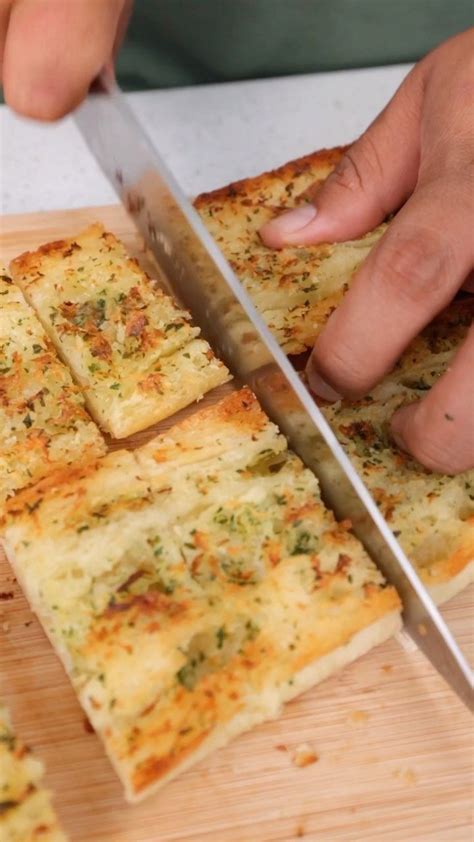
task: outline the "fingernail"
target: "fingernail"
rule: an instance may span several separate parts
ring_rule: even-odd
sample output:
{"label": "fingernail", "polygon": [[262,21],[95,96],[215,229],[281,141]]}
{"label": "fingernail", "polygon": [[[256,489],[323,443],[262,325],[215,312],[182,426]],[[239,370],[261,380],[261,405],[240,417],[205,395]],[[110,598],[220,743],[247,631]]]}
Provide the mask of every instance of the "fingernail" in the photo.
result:
{"label": "fingernail", "polygon": [[317,396],[329,402],[334,402],[341,399],[342,396],[328,384],[324,380],[315,370],[311,363],[310,363],[307,368],[306,374],[311,391]]}
{"label": "fingernail", "polygon": [[317,214],[317,210],[315,206],[311,204],[305,204],[282,214],[267,224],[282,237],[294,234],[307,226],[311,222],[312,222]]}

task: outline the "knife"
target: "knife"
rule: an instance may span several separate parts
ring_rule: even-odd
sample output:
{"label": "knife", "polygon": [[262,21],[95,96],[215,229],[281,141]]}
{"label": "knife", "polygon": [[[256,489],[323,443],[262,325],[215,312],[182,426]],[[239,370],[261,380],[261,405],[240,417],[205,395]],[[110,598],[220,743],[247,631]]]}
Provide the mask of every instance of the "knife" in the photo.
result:
{"label": "knife", "polygon": [[134,219],[148,249],[165,275],[171,292],[184,304],[217,354],[226,364],[237,380],[250,386],[269,416],[286,436],[291,447],[319,478],[323,498],[339,519],[350,518],[354,532],[382,570],[388,581],[396,587],[402,600],[405,629],[435,668],[470,709],[473,705],[473,674],[467,662],[430,596],[372,498],[301,379],[274,338],[201,220],[138,122],[110,73],[103,73],[84,103],[75,113],[76,123],[94,157]]}

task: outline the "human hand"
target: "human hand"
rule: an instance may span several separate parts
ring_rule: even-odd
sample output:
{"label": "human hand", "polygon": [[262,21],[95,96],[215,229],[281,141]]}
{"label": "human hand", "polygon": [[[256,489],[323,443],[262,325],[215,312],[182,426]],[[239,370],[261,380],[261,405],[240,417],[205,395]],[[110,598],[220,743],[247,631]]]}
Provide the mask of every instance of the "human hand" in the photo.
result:
{"label": "human hand", "polygon": [[58,119],[76,107],[86,95],[92,82],[104,67],[111,62],[127,26],[133,0],[0,0],[0,81],[3,85],[6,102],[17,112],[26,116],[48,121]]}
{"label": "human hand", "polygon": [[[388,230],[363,264],[339,308],[333,313],[317,341],[306,370],[314,393],[331,401],[342,395],[353,399],[363,396],[392,368],[406,346],[435,315],[446,306],[461,287],[474,290],[468,278],[474,264],[474,124],[472,107],[474,90],[474,30],[469,30],[444,43],[417,64],[383,112],[346,154],[337,168],[314,197],[314,203],[288,212],[266,224],[261,231],[262,240],[272,248],[345,240],[359,237],[403,205]],[[446,372],[423,400],[400,409],[392,418],[392,433],[397,443],[430,469],[453,474],[474,467],[474,326]]]}

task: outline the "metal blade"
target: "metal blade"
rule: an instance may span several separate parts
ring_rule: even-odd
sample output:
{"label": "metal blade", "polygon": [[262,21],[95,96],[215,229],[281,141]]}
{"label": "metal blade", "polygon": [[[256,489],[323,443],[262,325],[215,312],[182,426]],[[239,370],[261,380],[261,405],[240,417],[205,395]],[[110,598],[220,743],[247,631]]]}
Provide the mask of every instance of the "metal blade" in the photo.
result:
{"label": "metal blade", "polygon": [[253,389],[264,409],[287,437],[292,448],[320,479],[323,497],[339,518],[350,518],[355,533],[376,561],[390,583],[396,587],[403,601],[405,627],[418,646],[466,705],[472,708],[472,673],[455,640],[361,479],[356,472],[305,386],[258,313],[195,210],[177,184],[137,121],[120,91],[111,79],[103,76],[100,81],[100,91],[91,95],[76,113],[76,122],[93,155],[130,212],[148,247],[167,276],[172,292],[188,309],[215,351],[225,362],[234,375]]}

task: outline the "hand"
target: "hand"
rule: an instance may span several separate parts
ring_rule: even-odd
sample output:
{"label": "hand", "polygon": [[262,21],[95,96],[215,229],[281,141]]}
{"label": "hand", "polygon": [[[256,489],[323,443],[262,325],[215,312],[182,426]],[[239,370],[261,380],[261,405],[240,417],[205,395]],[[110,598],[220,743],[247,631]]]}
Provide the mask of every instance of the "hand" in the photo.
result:
{"label": "hand", "polygon": [[[277,247],[356,239],[403,205],[386,233],[363,264],[342,304],[332,315],[316,343],[308,365],[308,379],[315,394],[333,401],[339,394],[356,399],[369,391],[393,366],[407,345],[453,297],[465,282],[474,264],[474,126],[472,105],[474,90],[474,29],[451,39],[426,56],[409,74],[390,103],[347,153],[310,204],[286,213],[262,227],[261,237],[268,246]],[[392,418],[392,432],[397,443],[429,468],[452,474],[474,467],[474,332],[473,327],[450,367],[423,400],[401,409]]]}
{"label": "hand", "polygon": [[58,119],[76,107],[86,95],[91,84],[102,69],[111,61],[125,31],[131,10],[132,0],[0,0],[0,80],[3,85],[6,102],[17,112],[26,116],[48,121]]}

